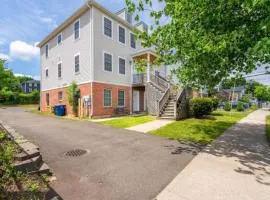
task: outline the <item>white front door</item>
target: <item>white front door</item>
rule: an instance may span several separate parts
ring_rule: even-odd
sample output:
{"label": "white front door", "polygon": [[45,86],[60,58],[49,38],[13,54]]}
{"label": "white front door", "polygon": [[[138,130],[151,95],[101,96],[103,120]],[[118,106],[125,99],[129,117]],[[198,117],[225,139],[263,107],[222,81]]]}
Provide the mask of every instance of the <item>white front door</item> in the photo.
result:
{"label": "white front door", "polygon": [[140,111],[139,102],[139,91],[135,90],[133,90],[133,112],[139,112]]}

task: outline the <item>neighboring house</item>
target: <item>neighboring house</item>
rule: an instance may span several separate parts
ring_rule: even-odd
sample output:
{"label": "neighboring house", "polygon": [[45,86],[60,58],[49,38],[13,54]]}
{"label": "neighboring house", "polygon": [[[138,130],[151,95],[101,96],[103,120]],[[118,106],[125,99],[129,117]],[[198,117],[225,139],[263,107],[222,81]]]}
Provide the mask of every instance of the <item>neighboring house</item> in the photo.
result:
{"label": "neighboring house", "polygon": [[[155,51],[150,48],[144,50],[141,46],[140,41],[136,41],[134,33],[134,29],[143,31],[148,29],[147,25],[143,22],[132,26],[132,16],[124,9],[114,14],[109,11],[93,0],[86,3],[44,39],[39,44],[41,55],[41,111],[48,111],[53,105],[63,104],[67,105],[67,114],[72,113],[72,110],[68,104],[66,91],[68,86],[74,81],[79,85],[81,98],[85,100],[89,106],[89,113],[90,117],[110,116],[120,114],[129,114],[135,112],[143,112],[147,111],[149,114],[160,115],[165,114],[166,107],[170,104],[171,96],[170,84],[166,78],[168,74],[166,67],[162,66],[154,69],[150,68],[150,65],[156,57]],[[147,73],[141,73],[137,72],[133,64],[136,59],[147,59]],[[171,117],[175,117],[175,108],[173,105],[173,109],[166,114]]]}
{"label": "neighboring house", "polygon": [[241,86],[240,86],[238,87],[237,87],[229,89],[221,89],[218,93],[218,97],[226,101],[236,101],[234,102],[240,101],[245,94],[245,87]]}
{"label": "neighboring house", "polygon": [[40,81],[38,80],[28,80],[30,81],[23,82],[21,85],[21,86],[23,93],[31,93],[31,92],[36,90],[39,91],[40,91]]}

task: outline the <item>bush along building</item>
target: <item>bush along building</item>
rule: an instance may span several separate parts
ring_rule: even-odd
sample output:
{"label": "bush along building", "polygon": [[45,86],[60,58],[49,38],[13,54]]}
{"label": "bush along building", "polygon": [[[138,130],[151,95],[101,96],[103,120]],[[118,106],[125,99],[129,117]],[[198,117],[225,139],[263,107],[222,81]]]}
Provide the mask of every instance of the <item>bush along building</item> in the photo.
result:
{"label": "bush along building", "polygon": [[[186,89],[173,90],[172,84],[167,78],[170,73],[166,66],[152,67],[151,65],[157,57],[154,48],[142,48],[140,41],[136,40],[134,30],[147,31],[148,27],[143,21],[135,25],[132,24],[132,17],[125,8],[116,13],[111,12],[93,0],[88,1],[43,40],[39,44],[41,56],[41,100],[40,105],[41,111],[50,111],[54,105],[66,105],[67,114],[73,114],[72,109],[68,102],[68,98],[67,91],[72,82],[76,82],[80,90],[80,104],[86,105],[87,112],[90,117],[102,117],[135,113],[144,112],[166,118],[181,118],[185,117],[190,92]],[[146,69],[144,73],[137,71],[134,62],[142,59],[146,61]]]}

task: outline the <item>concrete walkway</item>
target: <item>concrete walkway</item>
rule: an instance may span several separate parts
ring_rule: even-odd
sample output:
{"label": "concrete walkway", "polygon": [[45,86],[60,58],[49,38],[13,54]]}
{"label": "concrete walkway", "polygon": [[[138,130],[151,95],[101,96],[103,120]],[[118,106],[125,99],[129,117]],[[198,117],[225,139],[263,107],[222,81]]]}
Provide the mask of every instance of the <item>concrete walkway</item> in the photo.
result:
{"label": "concrete walkway", "polygon": [[158,119],[156,120],[142,124],[127,128],[126,129],[134,131],[146,133],[150,131],[158,129],[162,127],[171,123],[175,122],[175,120],[162,120],[164,119],[160,120]]}
{"label": "concrete walkway", "polygon": [[265,118],[270,112],[258,110],[243,119],[236,125],[229,129],[219,138],[196,157],[193,160],[156,198],[158,200],[256,200],[270,200],[270,148],[265,136]]}

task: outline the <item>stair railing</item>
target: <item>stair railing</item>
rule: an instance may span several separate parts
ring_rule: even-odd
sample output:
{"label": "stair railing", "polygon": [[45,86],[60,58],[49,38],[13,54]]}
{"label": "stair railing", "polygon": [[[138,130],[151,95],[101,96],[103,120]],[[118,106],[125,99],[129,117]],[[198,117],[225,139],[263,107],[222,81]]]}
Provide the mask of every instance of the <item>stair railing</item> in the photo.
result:
{"label": "stair railing", "polygon": [[161,117],[159,116],[161,116],[161,112],[168,100],[170,95],[170,87],[168,87],[163,95],[157,103],[157,116]]}
{"label": "stair railing", "polygon": [[174,116],[176,120],[177,116],[177,111],[179,103],[181,100],[181,98],[183,94],[183,89],[181,88],[180,87],[177,91],[175,104],[174,107]]}

